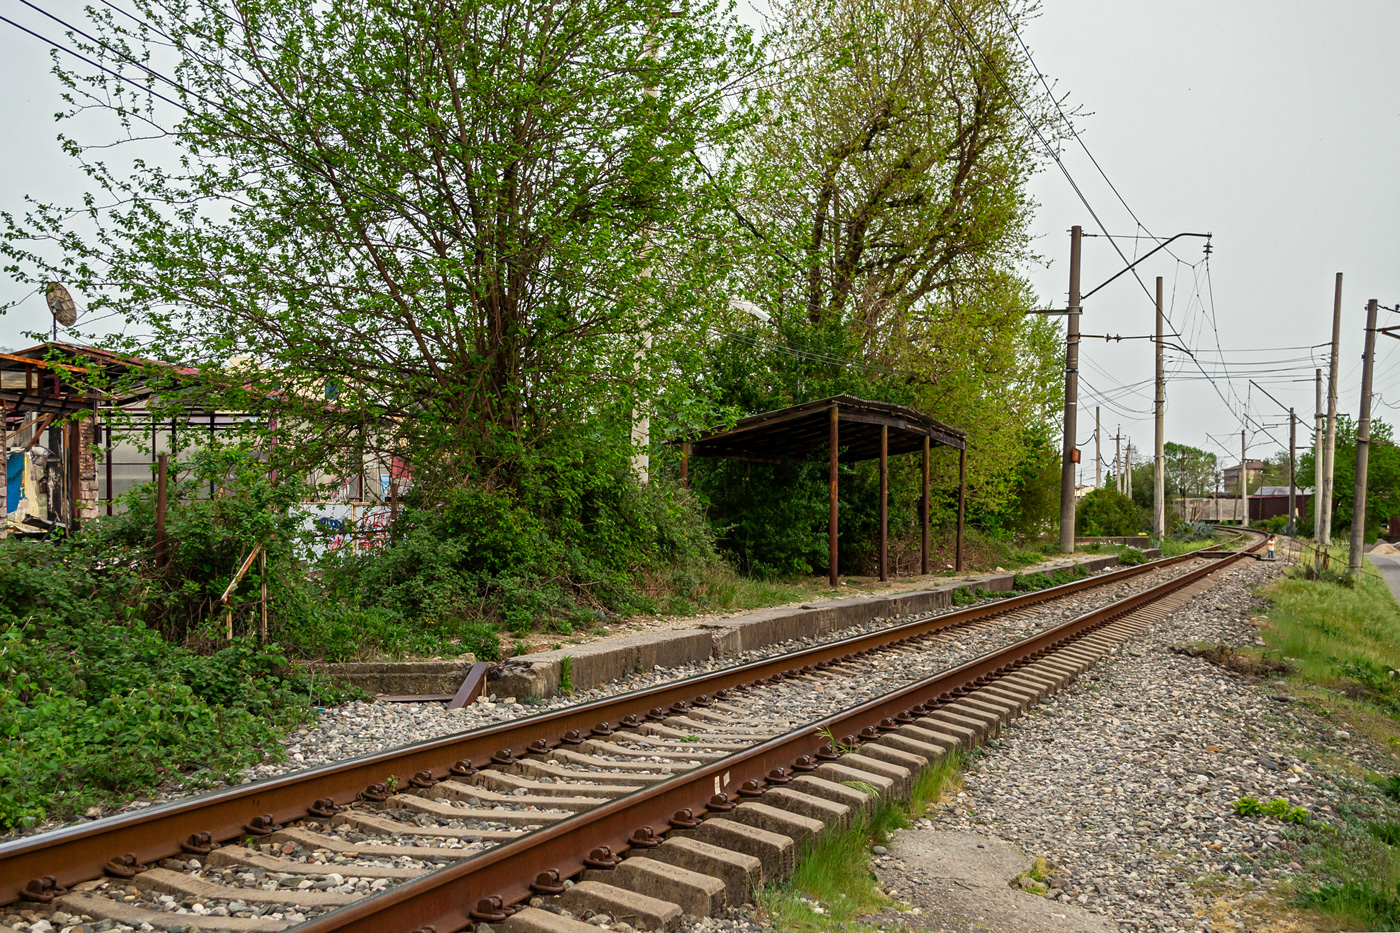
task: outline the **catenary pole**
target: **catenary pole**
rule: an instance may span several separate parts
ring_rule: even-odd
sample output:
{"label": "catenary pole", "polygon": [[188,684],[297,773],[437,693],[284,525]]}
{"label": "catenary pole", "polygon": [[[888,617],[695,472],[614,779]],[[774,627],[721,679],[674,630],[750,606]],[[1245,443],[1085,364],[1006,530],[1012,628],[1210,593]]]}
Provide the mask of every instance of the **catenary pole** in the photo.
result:
{"label": "catenary pole", "polygon": [[1291,407],[1289,411],[1290,423],[1289,471],[1289,494],[1288,498],[1289,516],[1287,526],[1287,534],[1293,534],[1296,515],[1296,484],[1295,479],[1296,457],[1296,423],[1295,410]]}
{"label": "catenary pole", "polygon": [[1065,385],[1060,520],[1060,549],[1062,553],[1073,553],[1075,533],[1075,467],[1074,460],[1077,420],[1077,381],[1080,323],[1080,266],[1082,227],[1074,225],[1071,231]]}
{"label": "catenary pole", "polygon": [[1247,526],[1249,521],[1247,501],[1247,493],[1248,477],[1246,445],[1246,431],[1242,428],[1241,435],[1241,462],[1238,474],[1238,489],[1241,527]]}
{"label": "catenary pole", "polygon": [[1370,432],[1375,333],[1377,320],[1378,300],[1370,299],[1367,305],[1367,319],[1363,360],[1362,384],[1357,429],[1357,445],[1353,508],[1349,544],[1348,570],[1351,577],[1356,578],[1362,571],[1364,555],[1366,498]]}
{"label": "catenary pole", "polygon": [[1313,465],[1314,479],[1314,491],[1312,499],[1314,522],[1314,538],[1320,542],[1321,538],[1319,516],[1319,493],[1321,486],[1324,421],[1322,394],[1322,371],[1319,367],[1315,371],[1315,411],[1313,445],[1314,461]]}
{"label": "catenary pole", "polygon": [[1124,490],[1124,486],[1122,466],[1121,443],[1122,438],[1120,425],[1117,433],[1114,438],[1115,444],[1115,456],[1114,477],[1116,490],[1121,494]]}
{"label": "catenary pole", "polygon": [[1164,436],[1165,385],[1163,355],[1163,324],[1164,316],[1163,293],[1163,277],[1157,276],[1156,282],[1155,397],[1154,414],[1155,426],[1153,497],[1153,537],[1160,542],[1165,537],[1166,525],[1165,507]]}
{"label": "catenary pole", "polygon": [[1102,487],[1102,458],[1101,435],[1100,408],[1096,405],[1095,412],[1095,439],[1096,457],[1095,488]]}
{"label": "catenary pole", "polygon": [[1333,327],[1329,371],[1327,416],[1322,477],[1316,494],[1319,502],[1318,523],[1319,545],[1326,546],[1331,543],[1332,505],[1334,490],[1334,473],[1340,336],[1343,274],[1338,272],[1335,282]]}

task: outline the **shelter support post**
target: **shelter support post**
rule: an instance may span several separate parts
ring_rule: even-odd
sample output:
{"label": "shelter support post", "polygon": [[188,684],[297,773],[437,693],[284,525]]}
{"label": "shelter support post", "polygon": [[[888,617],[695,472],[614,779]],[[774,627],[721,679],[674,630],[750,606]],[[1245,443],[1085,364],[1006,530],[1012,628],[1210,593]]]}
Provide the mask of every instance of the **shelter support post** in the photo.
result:
{"label": "shelter support post", "polygon": [[81,429],[78,417],[71,417],[67,424],[68,499],[68,527],[70,535],[78,529],[78,503],[81,496]]}
{"label": "shelter support post", "polygon": [[964,569],[963,550],[966,486],[966,447],[960,449],[959,480],[959,491],[955,554],[955,571],[960,572]]}
{"label": "shelter support post", "polygon": [[109,517],[113,515],[114,492],[113,483],[114,476],[113,471],[113,439],[112,435],[113,423],[113,409],[109,403],[107,410],[106,429],[104,433],[105,451],[106,497],[106,513]]}
{"label": "shelter support post", "polygon": [[879,577],[882,583],[888,580],[888,427],[881,425],[879,464],[880,498],[879,508],[880,522],[879,562]]}
{"label": "shelter support post", "polygon": [[157,567],[163,567],[165,563],[166,534],[167,488],[167,454],[160,454],[158,458],[156,515],[155,544],[155,560]]}
{"label": "shelter support post", "polygon": [[921,538],[921,574],[928,575],[929,569],[930,500],[929,496],[930,482],[930,439],[925,437],[923,441],[922,456]]}
{"label": "shelter support post", "polygon": [[838,586],[838,465],[839,443],[839,407],[834,405],[830,408],[829,473],[829,582],[832,587]]}

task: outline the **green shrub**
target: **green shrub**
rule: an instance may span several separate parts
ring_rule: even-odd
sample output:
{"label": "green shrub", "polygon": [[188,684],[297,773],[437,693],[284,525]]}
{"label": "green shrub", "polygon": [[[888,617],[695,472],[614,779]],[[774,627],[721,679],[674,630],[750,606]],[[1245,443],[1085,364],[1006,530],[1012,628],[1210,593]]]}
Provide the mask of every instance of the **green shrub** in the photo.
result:
{"label": "green shrub", "polygon": [[1148,526],[1148,513],[1129,498],[1111,487],[1103,487],[1092,491],[1079,500],[1076,509],[1076,536],[1109,536],[1136,535]]}
{"label": "green shrub", "polygon": [[[0,542],[0,828],[17,829],[50,817],[69,817],[94,804],[111,804],[184,774],[199,780],[223,779],[246,764],[280,753],[281,730],[310,716],[312,702],[339,699],[331,693],[313,694],[308,681],[290,669],[278,650],[239,640],[204,655],[171,643],[142,621],[144,587],[139,570],[112,562],[97,569],[80,536],[67,544],[10,539]],[[152,597],[160,612],[169,607],[157,590]],[[35,595],[41,581],[46,595]]]}

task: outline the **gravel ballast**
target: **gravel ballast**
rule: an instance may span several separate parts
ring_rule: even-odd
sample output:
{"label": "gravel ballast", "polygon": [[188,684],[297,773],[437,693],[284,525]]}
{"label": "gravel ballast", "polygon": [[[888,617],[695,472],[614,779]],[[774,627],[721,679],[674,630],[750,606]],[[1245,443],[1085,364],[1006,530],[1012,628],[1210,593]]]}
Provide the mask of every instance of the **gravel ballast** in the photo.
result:
{"label": "gravel ballast", "polygon": [[[1251,616],[1263,603],[1253,592],[1282,572],[1282,565],[1248,561],[1221,572],[1212,588],[1127,642],[1072,687],[1034,710],[973,759],[963,792],[939,805],[923,832],[960,832],[1011,843],[1029,856],[1044,856],[1055,869],[1047,898],[1110,918],[1124,931],[1256,929],[1278,919],[1286,907],[1273,890],[1300,870],[1284,823],[1272,817],[1239,817],[1233,803],[1244,796],[1265,801],[1281,797],[1308,810],[1312,821],[1336,821],[1331,800],[1369,791],[1340,775],[1309,763],[1317,747],[1365,766],[1378,765],[1347,731],[1318,718],[1284,693],[1281,684],[1244,677],[1172,649],[1187,644],[1263,645]],[[916,864],[889,855],[874,864],[883,884],[908,891]]]}

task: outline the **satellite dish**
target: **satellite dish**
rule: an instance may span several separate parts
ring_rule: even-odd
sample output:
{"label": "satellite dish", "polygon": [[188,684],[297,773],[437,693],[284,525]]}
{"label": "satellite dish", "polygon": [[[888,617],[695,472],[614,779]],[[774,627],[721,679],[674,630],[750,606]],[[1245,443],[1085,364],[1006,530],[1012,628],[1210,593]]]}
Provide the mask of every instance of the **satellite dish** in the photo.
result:
{"label": "satellite dish", "polygon": [[46,296],[48,306],[55,321],[66,327],[70,327],[74,325],[77,319],[76,305],[69,292],[60,282],[50,282],[47,287]]}

